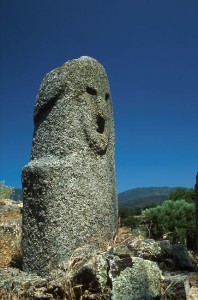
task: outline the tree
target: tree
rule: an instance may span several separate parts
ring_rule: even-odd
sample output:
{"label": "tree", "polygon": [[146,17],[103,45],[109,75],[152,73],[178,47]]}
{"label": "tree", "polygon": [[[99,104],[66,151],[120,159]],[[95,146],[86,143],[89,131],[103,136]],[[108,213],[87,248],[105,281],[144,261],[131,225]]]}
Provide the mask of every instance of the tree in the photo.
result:
{"label": "tree", "polygon": [[142,219],[147,229],[147,233],[150,238],[158,239],[163,238],[164,235],[171,234],[171,243],[176,243],[180,242],[184,244],[188,247],[192,249],[195,247],[195,243],[194,243],[196,231],[195,226],[195,204],[187,202],[183,199],[179,200],[169,200],[165,201],[162,205],[157,207],[144,210],[142,214]]}
{"label": "tree", "polygon": [[14,188],[10,187],[5,185],[5,181],[0,181],[0,200],[5,199],[11,199],[11,197],[14,192]]}
{"label": "tree", "polygon": [[120,222],[121,226],[129,226],[135,228],[139,223],[139,219],[136,217],[138,216],[142,213],[141,212],[142,209],[138,207],[133,208],[121,207],[120,209],[119,207],[119,212]]}
{"label": "tree", "polygon": [[185,188],[181,187],[178,187],[176,190],[176,191],[170,193],[168,197],[168,200],[172,200],[174,201],[183,199],[188,202],[195,202],[195,192],[192,188],[190,189]]}

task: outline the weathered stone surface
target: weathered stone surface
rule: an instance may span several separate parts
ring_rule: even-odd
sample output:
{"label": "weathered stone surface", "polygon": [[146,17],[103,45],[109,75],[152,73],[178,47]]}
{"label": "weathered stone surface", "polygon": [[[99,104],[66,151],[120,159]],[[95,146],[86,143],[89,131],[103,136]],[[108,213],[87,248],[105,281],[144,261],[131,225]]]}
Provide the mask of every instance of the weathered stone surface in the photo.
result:
{"label": "weathered stone surface", "polygon": [[32,149],[31,162],[22,170],[23,196],[24,200],[23,219],[23,234],[22,238],[23,252],[23,267],[25,271],[43,275],[48,274],[51,269],[57,268],[70,257],[75,249],[90,244],[90,249],[99,248],[100,240],[104,242],[111,239],[117,227],[117,203],[115,183],[114,158],[114,127],[111,95],[108,80],[104,68],[95,60],[89,57],[82,57],[68,62],[47,74],[42,83],[36,100],[34,116],[35,125]]}
{"label": "weathered stone surface", "polygon": [[144,239],[146,240],[140,239],[135,239],[131,241],[128,246],[134,256],[136,256],[141,257],[145,259],[149,259],[154,260],[161,255],[161,248],[159,244],[155,241],[152,239]]}
{"label": "weathered stone surface", "polygon": [[132,254],[131,251],[127,245],[120,244],[116,244],[118,245],[114,245],[110,250],[110,253],[114,254],[112,255],[116,255],[118,256],[124,254],[130,254],[130,255]]}
{"label": "weathered stone surface", "polygon": [[109,275],[112,281],[112,300],[130,300],[153,299],[160,299],[161,291],[161,282],[162,278],[160,270],[156,263],[136,257],[132,257],[129,255],[124,255],[126,256],[114,257],[110,263],[110,268]]}
{"label": "weathered stone surface", "polygon": [[0,290],[5,296],[12,295],[13,299],[16,295],[24,299],[76,299],[89,300],[93,299],[104,300],[117,299],[121,300],[146,299],[157,299],[158,293],[160,294],[161,273],[156,264],[139,258],[133,258],[128,255],[123,255],[122,257],[114,256],[108,257],[103,253],[85,258],[83,257],[71,260],[67,265],[64,270],[54,271],[48,276],[44,278],[33,274],[29,274],[16,269],[10,268],[0,270]]}
{"label": "weathered stone surface", "polygon": [[162,270],[176,271],[179,270],[197,271],[198,269],[195,262],[189,255],[187,250],[185,246],[181,244],[175,245],[171,245],[168,240],[158,241],[152,240],[134,239],[128,244],[128,248],[133,256],[141,257],[147,260],[151,260],[157,262]]}
{"label": "weathered stone surface", "polygon": [[164,286],[163,297],[162,299],[171,299],[169,300],[175,299],[182,300],[186,300],[190,291],[190,282],[188,274],[168,274],[164,276],[163,285]]}
{"label": "weathered stone surface", "polygon": [[155,262],[132,256],[128,252],[124,253],[124,247],[113,250],[112,248],[109,251],[87,256],[83,254],[78,257],[73,257],[69,259],[61,269],[52,270],[48,276],[43,277],[23,272],[15,268],[0,268],[0,295],[5,296],[1,299],[22,299],[26,300],[35,299],[46,299],[53,300],[57,299],[96,300],[118,300],[148,299],[152,300],[163,299],[198,299],[190,297],[195,294],[198,286],[198,274],[194,272],[178,271],[161,273],[160,269]]}
{"label": "weathered stone surface", "polygon": [[173,259],[175,260],[176,264],[176,268],[179,270],[198,271],[198,269],[195,262],[189,255],[187,250],[185,246],[181,244],[177,244],[179,245],[173,245],[172,249],[173,255]]}
{"label": "weathered stone surface", "polygon": [[71,282],[72,280],[72,285],[73,289],[76,299],[96,299],[111,300],[111,283],[110,279],[108,275],[109,267],[109,263],[107,258],[104,254],[92,255],[80,268],[79,268],[77,272],[73,272]]}
{"label": "weathered stone surface", "polygon": [[50,300],[55,298],[51,297],[56,293],[57,287],[55,286],[51,289],[51,293],[48,292],[48,281],[41,277],[32,274],[28,274],[17,269],[13,268],[7,268],[3,269],[0,269],[0,295],[2,295],[3,299],[29,299],[27,300],[34,299],[46,299]]}
{"label": "weathered stone surface", "polygon": [[133,256],[141,257],[147,260],[151,260],[153,261],[160,262],[168,258],[173,258],[173,251],[172,247],[174,247],[170,244],[169,240],[156,241],[152,239],[132,239],[128,244],[128,248],[129,248]]}

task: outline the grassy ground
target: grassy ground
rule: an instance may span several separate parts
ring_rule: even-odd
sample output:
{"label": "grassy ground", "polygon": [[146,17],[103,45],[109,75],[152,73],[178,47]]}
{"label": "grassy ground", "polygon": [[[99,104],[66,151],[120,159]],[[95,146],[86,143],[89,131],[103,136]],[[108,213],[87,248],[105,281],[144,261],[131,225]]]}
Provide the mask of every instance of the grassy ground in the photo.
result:
{"label": "grassy ground", "polygon": [[[13,230],[9,230],[5,228],[2,224],[6,224],[4,223],[9,222],[21,221],[22,216],[20,210],[20,208],[16,210],[13,210],[8,208],[8,210],[0,210],[0,225],[1,223],[0,232],[0,268],[9,266],[11,262],[12,263],[15,264],[14,261],[19,254],[20,252],[20,229],[16,226]],[[1,208],[9,202],[5,200],[1,200],[0,203]]]}

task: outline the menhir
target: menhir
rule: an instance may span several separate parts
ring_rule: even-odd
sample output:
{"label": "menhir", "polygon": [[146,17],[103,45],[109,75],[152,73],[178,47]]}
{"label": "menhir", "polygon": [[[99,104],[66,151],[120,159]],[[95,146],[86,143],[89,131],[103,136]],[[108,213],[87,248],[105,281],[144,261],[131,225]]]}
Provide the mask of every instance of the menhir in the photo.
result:
{"label": "menhir", "polygon": [[112,238],[117,228],[117,202],[115,182],[114,151],[114,126],[110,88],[104,68],[95,59],[88,57],[81,57],[78,59],[70,61],[46,75],[41,85],[36,101],[34,115],[34,133],[31,158],[30,163],[23,168],[22,173],[23,196],[24,200],[22,235],[23,261],[23,269],[28,272],[46,275],[53,269],[57,269],[74,254],[77,249],[84,249],[88,248],[92,251],[99,248],[100,244]]}

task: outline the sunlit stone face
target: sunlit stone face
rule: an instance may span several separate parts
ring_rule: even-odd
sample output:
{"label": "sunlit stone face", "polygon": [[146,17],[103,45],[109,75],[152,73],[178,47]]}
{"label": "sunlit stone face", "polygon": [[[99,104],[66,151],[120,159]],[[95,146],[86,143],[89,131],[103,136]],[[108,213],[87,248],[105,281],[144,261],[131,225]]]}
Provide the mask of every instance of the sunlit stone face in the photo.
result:
{"label": "sunlit stone face", "polygon": [[103,155],[106,153],[109,141],[110,135],[110,129],[111,123],[109,119],[109,115],[111,115],[112,111],[112,106],[110,97],[110,93],[108,85],[106,83],[106,89],[102,88],[102,84],[97,84],[93,87],[88,82],[86,90],[80,97],[80,101],[85,104],[85,109],[83,113],[84,120],[82,121],[88,125],[84,127],[85,136],[90,147],[98,153],[98,154]]}

